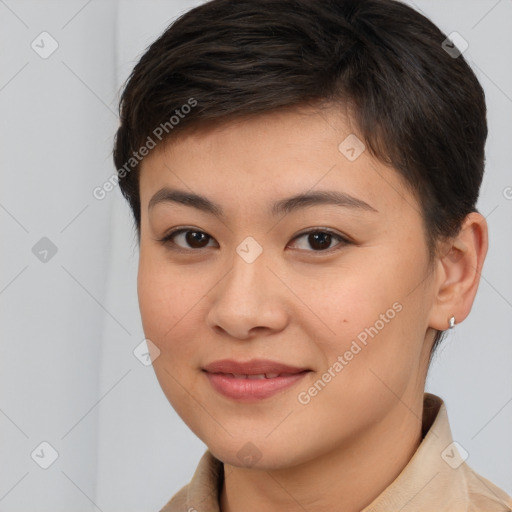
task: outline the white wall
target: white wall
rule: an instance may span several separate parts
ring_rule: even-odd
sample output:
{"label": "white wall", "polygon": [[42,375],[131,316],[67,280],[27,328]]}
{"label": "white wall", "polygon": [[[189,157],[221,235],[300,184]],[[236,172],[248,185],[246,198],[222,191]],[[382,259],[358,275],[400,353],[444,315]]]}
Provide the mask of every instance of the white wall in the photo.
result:
{"label": "white wall", "polygon": [[[191,477],[205,446],[189,431],[165,399],[151,368],[143,366],[132,353],[143,337],[136,296],[137,249],[129,210],[117,188],[101,201],[94,198],[91,192],[114,172],[111,156],[119,88],[143,51],[178,14],[201,2],[113,0],[73,1],[6,0],[0,4],[0,225],[2,240],[0,284],[0,511],[157,511]],[[476,470],[512,494],[512,342],[512,247],[511,236],[512,200],[505,197],[504,190],[512,184],[510,165],[512,158],[512,2],[505,0],[454,1],[412,1],[446,32],[458,31],[470,43],[465,55],[473,65],[487,94],[490,132],[487,148],[487,173],[478,207],[488,217],[491,244],[473,314],[450,334],[430,371],[427,389],[441,395],[447,403],[454,436],[470,454],[468,461]],[[58,451],[58,459],[44,470],[31,458],[31,452],[45,440]],[[58,248],[56,254],[43,263],[32,253],[32,247],[45,236]],[[45,30],[58,42],[58,49],[44,60],[29,46],[35,38],[40,52],[51,50],[51,41],[35,37]],[[51,450],[42,446],[33,457],[41,463],[51,461]]]}

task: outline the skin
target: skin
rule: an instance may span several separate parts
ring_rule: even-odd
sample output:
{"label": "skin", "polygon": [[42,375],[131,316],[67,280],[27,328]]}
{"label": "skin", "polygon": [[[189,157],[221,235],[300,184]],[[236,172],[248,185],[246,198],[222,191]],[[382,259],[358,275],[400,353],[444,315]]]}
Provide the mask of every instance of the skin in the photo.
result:
{"label": "skin", "polygon": [[[339,143],[356,130],[339,110],[303,107],[228,122],[189,133],[153,150],[142,163],[140,178],[141,213],[138,294],[144,333],[158,348],[153,365],[161,387],[179,416],[224,464],[226,476],[220,497],[222,512],[333,510],[356,512],[368,505],[397,477],[420,444],[423,394],[434,329],[446,330],[452,314],[459,324],[470,312],[487,248],[487,228],[484,217],[475,212],[468,216],[458,237],[441,245],[438,257],[430,264],[419,204],[396,171],[375,160],[366,150],[352,162],[338,150]],[[224,357],[243,361],[265,358],[312,370],[296,385],[261,402],[236,402],[215,392],[201,370],[202,366]],[[274,217],[267,212],[273,202],[296,194],[319,190],[342,191],[368,203],[376,211],[333,205],[315,205]],[[298,394],[309,389],[365,329],[371,326],[397,302],[401,308],[307,405],[299,402]],[[161,202],[148,209],[150,198],[164,186],[203,195],[225,209],[225,218],[174,202]],[[172,229],[184,227],[210,235],[192,247],[182,234],[164,244],[158,241]],[[253,263],[247,263],[235,250],[250,235],[264,250]],[[345,244],[334,237],[319,249],[304,231],[314,228],[321,233],[326,228],[353,241]],[[251,461],[237,455],[243,447],[255,455]]]}

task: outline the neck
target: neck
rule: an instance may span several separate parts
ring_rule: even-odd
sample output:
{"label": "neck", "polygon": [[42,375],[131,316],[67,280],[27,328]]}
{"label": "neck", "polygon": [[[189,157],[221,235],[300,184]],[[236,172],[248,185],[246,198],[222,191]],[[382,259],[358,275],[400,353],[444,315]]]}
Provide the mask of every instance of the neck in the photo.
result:
{"label": "neck", "polygon": [[224,464],[225,477],[220,496],[221,512],[247,512],[274,511],[301,512],[312,510],[319,512],[331,512],[338,509],[347,512],[359,512],[367,506],[387,487],[393,482],[413,456],[421,442],[423,393],[415,398],[414,403],[397,401],[395,406],[384,419],[365,431],[357,433],[357,438],[349,440],[316,458],[296,466],[274,470],[247,469]]}

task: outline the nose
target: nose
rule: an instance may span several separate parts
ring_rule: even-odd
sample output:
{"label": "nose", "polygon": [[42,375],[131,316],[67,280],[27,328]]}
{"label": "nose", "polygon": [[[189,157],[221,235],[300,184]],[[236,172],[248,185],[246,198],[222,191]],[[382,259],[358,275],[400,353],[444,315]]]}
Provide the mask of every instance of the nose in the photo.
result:
{"label": "nose", "polygon": [[212,329],[238,339],[245,340],[256,336],[278,332],[286,327],[288,320],[288,316],[285,305],[287,289],[276,275],[276,272],[271,270],[272,265],[264,256],[264,251],[256,260],[250,263],[235,253],[231,269],[210,292],[211,305],[207,315],[207,323]]}

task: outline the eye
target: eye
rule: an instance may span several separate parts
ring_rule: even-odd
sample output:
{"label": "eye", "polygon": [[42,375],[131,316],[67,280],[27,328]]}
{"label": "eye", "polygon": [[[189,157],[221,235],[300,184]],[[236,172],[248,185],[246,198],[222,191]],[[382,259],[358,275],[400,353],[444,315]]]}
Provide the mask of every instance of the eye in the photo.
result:
{"label": "eye", "polygon": [[[181,228],[172,231],[164,236],[163,238],[156,240],[166,246],[170,245],[177,246],[177,250],[181,249],[186,250],[202,249],[206,247],[209,241],[214,239],[209,235],[203,231],[187,228]],[[185,245],[179,245],[181,244],[176,242],[179,241]]]}
{"label": "eye", "polygon": [[[340,241],[337,245],[341,245],[342,247],[351,243],[348,239],[330,230],[315,228],[297,236],[292,240],[298,240],[306,236],[306,244],[313,248],[313,251],[308,252],[330,252],[332,248],[331,243],[335,240]],[[336,251],[339,247],[334,246]]]}
{"label": "eye", "polygon": [[[211,236],[204,232],[199,230],[187,228],[179,228],[168,233],[163,238],[156,240],[163,245],[175,250],[191,251],[198,250],[208,247],[208,242],[215,240]],[[308,252],[330,252],[332,249],[332,242],[338,240],[338,246],[342,247],[351,243],[347,238],[336,233],[328,229],[315,228],[297,235],[291,242],[307,237],[305,242],[314,250]],[[308,251],[308,249],[300,246],[299,249]],[[337,250],[335,245],[333,250]]]}

